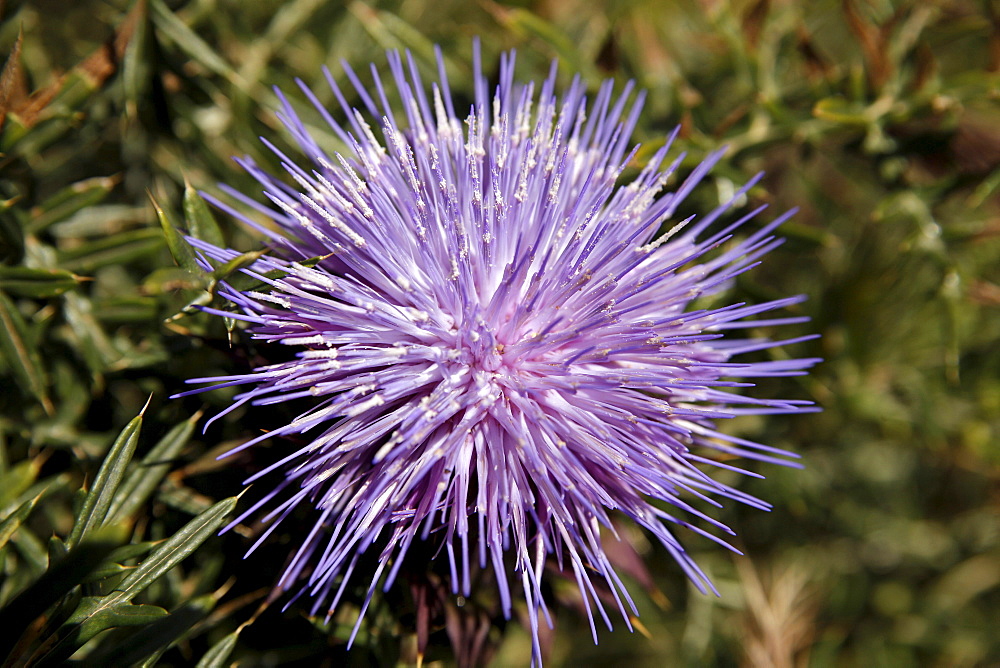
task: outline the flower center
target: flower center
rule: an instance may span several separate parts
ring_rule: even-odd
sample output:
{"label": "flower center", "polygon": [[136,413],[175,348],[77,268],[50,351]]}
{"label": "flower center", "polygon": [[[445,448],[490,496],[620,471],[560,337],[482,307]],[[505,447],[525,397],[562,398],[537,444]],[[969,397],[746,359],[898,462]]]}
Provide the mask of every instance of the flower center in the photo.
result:
{"label": "flower center", "polygon": [[497,343],[487,350],[480,362],[480,366],[485,370],[491,372],[497,372],[504,363],[503,354],[505,346],[501,343]]}

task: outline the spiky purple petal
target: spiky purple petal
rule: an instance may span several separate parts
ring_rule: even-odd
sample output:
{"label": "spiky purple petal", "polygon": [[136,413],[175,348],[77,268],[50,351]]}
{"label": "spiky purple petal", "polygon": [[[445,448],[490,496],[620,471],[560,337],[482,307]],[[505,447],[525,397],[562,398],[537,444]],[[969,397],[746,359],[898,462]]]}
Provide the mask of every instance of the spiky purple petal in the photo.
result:
{"label": "spiky purple petal", "polygon": [[[796,455],[717,431],[714,421],[737,415],[810,411],[809,402],[756,399],[742,393],[753,377],[803,374],[814,358],[741,363],[733,356],[798,341],[723,338],[727,330],[801,322],[801,318],[751,319],[801,301],[798,296],[755,305],[691,308],[695,301],[717,293],[782,242],[772,233],[788,214],[737,241],[733,235],[761,209],[716,232],[708,230],[758,179],[701,218],[673,221],[678,205],[723,155],[713,152],[671,193],[663,190],[682,158],[664,166],[672,140],[654,154],[631,184],[616,185],[635,152],[628,143],[643,100],[606,82],[589,105],[579,78],[557,97],[554,68],[537,93],[534,84],[514,85],[514,54],[502,56],[496,94],[489,100],[476,49],[475,103],[463,122],[457,117],[444,76],[427,91],[412,60],[388,54],[398,105],[393,107],[377,72],[374,96],[346,69],[367,113],[352,110],[329,73],[325,74],[347,122],[340,125],[305,85],[299,86],[350,153],[328,155],[279,90],[280,117],[309,161],[301,166],[270,144],[295,186],[261,171],[248,157],[239,162],[263,185],[268,207],[228,190],[276,223],[276,232],[220,202],[220,206],[268,236],[276,251],[244,272],[268,286],[260,291],[221,290],[240,313],[205,310],[245,320],[254,339],[296,348],[294,360],[257,368],[249,374],[196,379],[191,382],[253,386],[235,397],[234,407],[306,399],[305,410],[293,421],[231,450],[239,451],[271,438],[307,434],[310,442],[254,477],[281,470],[285,481],[233,523],[270,508],[268,534],[302,502],[319,512],[279,583],[314,597],[313,613],[336,606],[361,554],[378,548],[380,561],[364,607],[380,583],[389,588],[413,542],[432,540],[444,546],[454,592],[470,595],[470,562],[495,570],[504,614],[510,617],[514,590],[526,601],[537,661],[539,612],[548,617],[542,593],[542,567],[552,555],[573,571],[583,598],[611,626],[592,579],[605,580],[625,621],[636,609],[601,546],[601,533],[613,530],[612,512],[623,513],[657,537],[702,592],[713,588],[668,527],[676,524],[728,545],[686,518],[695,518],[727,534],[731,531],[688,503],[692,496],[717,506],[716,496],[767,509],[767,504],[710,478],[704,465],[735,469],[714,459],[712,452],[783,464]],[[203,257],[219,263],[237,253],[192,240]],[[380,139],[368,123],[380,117]]]}

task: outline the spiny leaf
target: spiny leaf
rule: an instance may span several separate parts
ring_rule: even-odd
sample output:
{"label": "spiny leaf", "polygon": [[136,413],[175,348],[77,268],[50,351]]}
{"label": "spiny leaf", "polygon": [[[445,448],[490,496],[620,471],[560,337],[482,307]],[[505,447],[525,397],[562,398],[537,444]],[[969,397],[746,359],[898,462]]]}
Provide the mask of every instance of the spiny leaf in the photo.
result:
{"label": "spiny leaf", "polygon": [[104,523],[115,494],[136,447],[142,423],[142,414],[131,421],[119,435],[105,459],[85,500],[81,511],[77,517],[72,531],[66,542],[70,548],[80,541],[90,531]]}
{"label": "spiny leaf", "polygon": [[180,267],[192,273],[197,274],[201,273],[193,249],[178,231],[172,216],[157,203],[151,193],[149,196],[161,224],[168,248],[176,264]]}
{"label": "spiny leaf", "polygon": [[151,296],[126,295],[104,299],[93,300],[94,315],[100,323],[120,324],[125,323],[138,324],[151,322],[157,315],[158,302],[156,298]]}
{"label": "spiny leaf", "polygon": [[[16,550],[21,560],[21,564],[17,570],[18,581],[10,588],[9,595],[21,590],[30,582],[41,576],[48,569],[49,563],[48,556],[43,542],[34,532],[31,528],[22,524],[19,530],[12,535],[10,543]],[[8,596],[0,600],[0,605],[6,604]]]}
{"label": "spiny leaf", "polygon": [[121,603],[111,606],[102,606],[101,597],[93,596],[83,597],[71,616],[58,630],[54,640],[48,639],[34,655],[29,659],[29,663],[37,668],[45,668],[65,665],[67,660],[81,647],[99,634],[110,629],[122,627],[141,626],[154,622],[167,616],[167,611],[159,606],[144,604]]}
{"label": "spiny leaf", "polygon": [[241,254],[224,263],[212,272],[212,278],[216,281],[222,281],[227,279],[233,274],[242,269],[249,267],[266,254],[266,251],[249,251]]}
{"label": "spiny leaf", "polygon": [[[267,288],[268,284],[253,276],[240,272],[232,275],[225,279],[228,284],[235,289],[241,292],[263,289]],[[315,266],[323,260],[332,256],[328,254],[323,256],[318,256],[307,259],[297,263],[304,267],[310,268]],[[270,280],[278,280],[288,275],[288,272],[278,269],[265,272],[260,275]]]}
{"label": "spiny leaf", "polygon": [[143,505],[169,470],[172,461],[187,443],[200,416],[200,412],[188,420],[175,426],[152,448],[135,469],[130,472],[121,485],[108,514],[118,520],[123,520],[131,516],[137,509]]}
{"label": "spiny leaf", "polygon": [[157,606],[142,604],[120,603],[110,606],[103,606],[102,597],[88,596],[83,599],[67,623],[80,625],[80,629],[71,640],[77,647],[81,646],[99,633],[110,628],[125,626],[143,625],[158,620],[168,614],[166,610]]}
{"label": "spiny leaf", "polygon": [[106,597],[114,602],[129,600],[148,586],[156,579],[175,566],[222,526],[228,514],[234,509],[237,502],[237,497],[230,497],[215,504],[190,521],[169,539],[152,552],[147,559],[119,584],[115,592]]}
{"label": "spiny leaf", "polygon": [[[8,110],[9,127],[2,137],[2,147],[5,151],[27,136],[34,140],[18,145],[18,151],[25,155],[37,154],[41,149],[55,141],[73,126],[71,116],[68,112],[79,108],[116,73],[139,18],[134,7],[116,31],[113,38],[96,49],[66,75],[60,77],[44,88],[37,90]],[[31,129],[45,120],[56,120],[41,132],[28,133]]]}
{"label": "spiny leaf", "polygon": [[166,649],[180,641],[195,624],[203,620],[214,607],[217,599],[214,595],[208,594],[194,599],[171,611],[169,616],[163,617],[130,635],[122,643],[111,645],[105,644],[81,661],[79,668],[103,668],[109,665],[134,665],[140,662],[153,660],[152,666]]}
{"label": "spiny leaf", "polygon": [[113,553],[109,556],[109,561],[120,562],[139,558],[147,554],[164,541],[148,541],[132,542],[115,549]]}
{"label": "spiny leaf", "polygon": [[81,584],[86,584],[98,582],[124,573],[131,570],[131,567],[117,563],[109,559],[81,580]]}
{"label": "spiny leaf", "polygon": [[17,197],[6,200],[0,200],[0,262],[9,263],[16,263],[21,261],[24,255],[24,231],[22,225],[16,216],[7,213],[17,201]]}
{"label": "spiny leaf", "polygon": [[[55,665],[69,657],[77,648],[103,630],[117,626],[149,623],[167,614],[160,607],[131,605],[130,601],[157,579],[176,566],[223,525],[227,517],[235,507],[238,498],[232,497],[215,504],[189,522],[170,538],[161,544],[108,595],[85,597],[73,614],[59,630],[57,642],[46,651],[39,665]],[[88,569],[88,573],[103,563],[103,559]]]}
{"label": "spiny leaf", "polygon": [[845,125],[865,126],[869,124],[870,120],[863,105],[852,102],[840,97],[828,97],[817,101],[813,109],[813,115],[823,120]]}
{"label": "spiny leaf", "polygon": [[184,207],[185,218],[189,232],[195,237],[219,247],[225,247],[225,242],[222,232],[215,219],[208,205],[198,192],[185,180]]}
{"label": "spiny leaf", "polygon": [[123,542],[127,535],[122,527],[112,525],[98,530],[50,567],[44,575],[0,610],[0,628],[4,629],[0,637],[0,657],[6,657],[28,627],[43,613],[78,586],[83,579],[106,559],[110,552]]}

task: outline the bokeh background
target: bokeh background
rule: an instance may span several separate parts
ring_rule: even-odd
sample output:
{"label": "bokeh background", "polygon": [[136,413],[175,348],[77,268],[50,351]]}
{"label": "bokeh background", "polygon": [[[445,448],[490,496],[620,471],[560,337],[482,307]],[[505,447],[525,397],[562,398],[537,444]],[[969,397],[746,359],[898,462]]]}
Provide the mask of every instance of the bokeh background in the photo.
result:
{"label": "bokeh background", "polygon": [[[769,354],[824,357],[809,377],[765,380],[756,392],[815,400],[822,414],[732,420],[726,430],[802,454],[804,471],[753,466],[767,478],[740,480],[740,487],[775,504],[770,514],[729,505],[717,514],[739,533],[740,559],[695,536],[681,537],[718,584],[720,598],[696,594],[664,551],[633,531],[624,532],[649,567],[627,577],[642,613],[640,631],[602,630],[596,647],[570,588],[552,578],[557,627],[548,639],[550,666],[979,666],[1000,664],[1000,448],[1000,5],[991,1],[619,0],[341,2],[330,0],[8,0],[0,3],[0,54],[10,54],[0,80],[0,615],[4,630],[0,661],[14,665],[415,665],[415,589],[401,585],[374,603],[353,651],[344,650],[358,600],[347,601],[328,625],[267,596],[297,538],[289,524],[247,562],[241,557],[261,528],[251,524],[217,537],[246,474],[279,457],[287,442],[217,463],[215,454],[288,419],[285,409],[238,411],[201,430],[232,394],[224,391],[170,401],[188,377],[248,368],[269,355],[220,319],[180,310],[207,295],[211,279],[176,266],[162,221],[251,252],[262,242],[221,212],[209,214],[194,189],[217,193],[219,181],[254,195],[260,190],[230,159],[243,154],[279,169],[257,136],[290,144],[273,114],[279,85],[321,134],[322,124],[294,83],[298,76],[329,103],[323,65],[343,84],[342,58],[368,79],[367,63],[385,64],[385,49],[409,49],[430,80],[434,44],[440,44],[456,98],[471,99],[471,38],[481,36],[487,74],[494,76],[501,51],[517,48],[519,80],[541,79],[556,58],[564,85],[578,72],[593,91],[603,79],[635,80],[650,96],[634,137],[643,144],[636,165],[678,124],[686,171],[723,143],[730,152],[681,213],[705,211],[761,169],[768,174],[741,211],[766,201],[772,215],[796,206],[800,212],[782,228],[788,242],[732,288],[732,300],[808,294],[797,312],[813,319],[779,334],[821,333],[823,338]],[[496,618],[494,596],[487,586],[471,601],[441,603],[423,664],[457,665],[448,634],[462,626],[466,645],[480,639],[493,666],[525,666],[531,646],[522,625]]]}

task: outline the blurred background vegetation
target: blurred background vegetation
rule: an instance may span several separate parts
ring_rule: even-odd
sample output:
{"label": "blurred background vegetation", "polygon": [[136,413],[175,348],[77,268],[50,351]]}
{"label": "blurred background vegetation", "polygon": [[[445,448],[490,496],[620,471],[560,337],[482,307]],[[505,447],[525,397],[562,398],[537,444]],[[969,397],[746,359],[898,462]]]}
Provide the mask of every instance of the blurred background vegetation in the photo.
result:
{"label": "blurred background vegetation", "polygon": [[[354,599],[328,625],[267,596],[297,537],[288,530],[243,562],[257,524],[218,536],[246,475],[278,457],[286,442],[216,463],[215,454],[287,419],[285,410],[238,411],[202,430],[204,420],[227,404],[227,391],[170,401],[187,378],[257,365],[267,354],[216,317],[178,313],[189,302],[208,299],[213,278],[174,264],[175,226],[250,252],[261,242],[225,215],[209,213],[192,187],[216,193],[219,181],[253,195],[260,190],[229,158],[245,154],[279,171],[257,136],[290,145],[273,113],[279,85],[321,134],[322,124],[294,83],[299,76],[327,103],[333,99],[321,76],[324,63],[342,83],[341,58],[366,77],[368,63],[385,64],[384,49],[409,49],[431,79],[434,43],[441,45],[456,98],[471,99],[471,39],[481,36],[487,72],[494,76],[500,51],[517,48],[520,80],[540,79],[555,58],[564,84],[578,71],[594,90],[603,78],[634,79],[650,96],[635,136],[649,151],[678,123],[688,168],[723,143],[730,153],[690,202],[691,212],[707,208],[761,169],[768,173],[745,206],[771,202],[771,213],[800,208],[783,230],[789,241],[733,289],[733,300],[807,293],[810,322],[779,335],[821,332],[823,338],[772,354],[825,357],[809,378],[765,380],[759,393],[815,399],[825,411],[814,415],[733,420],[725,429],[803,454],[805,471],[757,467],[768,479],[738,481],[741,488],[775,503],[771,514],[728,505],[721,513],[749,558],[735,558],[708,541],[682,536],[723,593],[719,598],[697,595],[664,551],[631,533],[653,576],[632,572],[643,632],[604,631],[596,648],[571,591],[554,578],[557,623],[547,665],[970,666],[1000,664],[1000,452],[996,443],[1000,421],[1000,4],[975,1],[793,0],[583,0],[344,2],[329,0],[7,0],[0,3],[0,52],[10,55],[0,81],[0,617],[2,665],[346,665],[411,665],[416,662],[415,600],[429,590],[401,585],[373,605],[356,647],[345,655],[346,636],[358,611]],[[461,625],[467,644],[480,632],[497,667],[526,664],[530,639],[519,624],[498,619],[488,586],[471,602],[440,601],[431,631],[425,664],[456,665],[447,632]]]}

